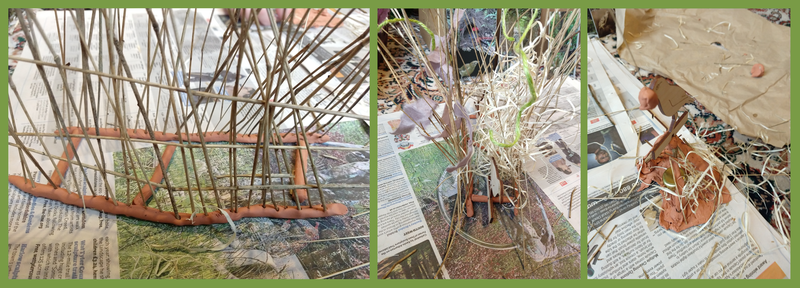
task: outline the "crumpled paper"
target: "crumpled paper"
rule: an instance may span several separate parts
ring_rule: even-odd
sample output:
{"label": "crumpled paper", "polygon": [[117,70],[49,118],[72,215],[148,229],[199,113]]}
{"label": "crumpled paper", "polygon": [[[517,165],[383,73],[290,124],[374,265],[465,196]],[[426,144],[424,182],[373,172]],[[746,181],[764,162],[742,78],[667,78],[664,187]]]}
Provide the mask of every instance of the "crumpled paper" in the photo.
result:
{"label": "crumpled paper", "polygon": [[[753,13],[743,9],[627,9],[624,18],[623,42],[619,46],[619,55],[629,63],[672,79],[718,117],[744,135],[761,138],[766,143],[780,147],[790,143],[790,28],[772,23]],[[751,66],[761,62],[767,69],[762,78],[752,78],[750,74]]]}

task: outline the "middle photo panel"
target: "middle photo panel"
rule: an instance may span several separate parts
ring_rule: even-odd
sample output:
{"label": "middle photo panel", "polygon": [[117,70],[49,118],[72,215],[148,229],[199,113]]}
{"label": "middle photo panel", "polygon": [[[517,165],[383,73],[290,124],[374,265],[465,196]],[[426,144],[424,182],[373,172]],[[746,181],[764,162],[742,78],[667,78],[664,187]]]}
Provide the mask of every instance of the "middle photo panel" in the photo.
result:
{"label": "middle photo panel", "polygon": [[465,279],[576,279],[580,278],[581,160],[580,10],[576,9],[378,9],[378,190],[378,277],[384,279]]}

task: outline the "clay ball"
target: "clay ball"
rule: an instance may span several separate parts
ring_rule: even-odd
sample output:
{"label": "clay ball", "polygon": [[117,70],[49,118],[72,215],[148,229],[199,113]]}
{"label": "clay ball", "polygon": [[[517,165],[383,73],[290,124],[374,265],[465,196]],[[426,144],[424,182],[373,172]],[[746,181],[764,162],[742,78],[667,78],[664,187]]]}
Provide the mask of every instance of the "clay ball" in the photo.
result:
{"label": "clay ball", "polygon": [[640,104],[639,110],[649,110],[655,108],[659,103],[658,97],[655,92],[655,91],[647,87],[643,87],[640,91],[638,97]]}
{"label": "clay ball", "polygon": [[765,69],[763,65],[759,63],[756,63],[751,69],[751,76],[754,78],[758,78],[762,77],[765,71]]}

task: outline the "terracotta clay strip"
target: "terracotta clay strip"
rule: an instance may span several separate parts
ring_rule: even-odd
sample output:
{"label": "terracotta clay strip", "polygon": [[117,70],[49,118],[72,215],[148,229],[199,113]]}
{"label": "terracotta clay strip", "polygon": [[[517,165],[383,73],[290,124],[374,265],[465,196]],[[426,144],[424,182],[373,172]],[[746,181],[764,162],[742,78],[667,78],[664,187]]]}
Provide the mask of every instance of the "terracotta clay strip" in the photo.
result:
{"label": "terracotta clay strip", "polygon": [[[197,133],[181,133],[180,138],[175,133],[163,133],[155,130],[154,134],[157,141],[178,141],[180,140],[192,142],[200,142],[200,135]],[[230,141],[230,133],[214,132],[206,132],[203,135],[206,142],[226,142]],[[98,129],[100,136],[114,137],[121,137],[120,129],[108,128],[87,128],[87,134],[95,135]],[[150,134],[145,129],[127,129],[128,137],[136,139],[151,140]],[[241,143],[254,144],[258,143],[258,139],[257,134],[237,134],[235,138],[236,142]],[[306,141],[309,143],[323,143],[330,140],[330,136],[317,133],[307,133]],[[295,133],[280,133],[283,143],[298,143],[298,138]],[[76,127],[68,127],[67,130],[74,135],[76,130],[81,131]]]}
{"label": "terracotta clay strip", "polygon": [[[474,189],[468,189],[465,202],[466,214],[468,217],[472,217],[474,214],[473,202],[488,203],[488,197],[484,195],[477,195],[473,194],[473,190],[475,191],[479,190],[476,188]],[[492,197],[492,203],[514,203],[506,196],[502,196],[502,200],[498,197]],[[482,146],[477,143],[473,143],[473,146],[477,147],[485,151],[485,147]],[[468,177],[470,177],[470,188],[473,185],[472,180],[472,173],[468,173]],[[519,208],[515,206],[514,210],[514,214],[517,215],[519,211]],[[516,198],[520,196],[516,192],[514,196],[516,200]],[[515,182],[514,184],[515,192],[517,188]],[[495,175],[495,177],[499,177],[499,175]],[[499,156],[499,151],[497,153]]]}
{"label": "terracotta clay strip", "polygon": [[[67,161],[59,161],[57,165],[57,171],[54,171],[51,177],[52,180],[55,185],[61,185],[63,181],[60,175],[65,175],[70,165]],[[63,152],[61,157],[71,160],[74,156],[72,147],[67,146],[67,151]],[[75,150],[77,150],[82,139],[75,137],[70,139]],[[69,134],[75,133],[74,129],[71,129]]]}
{"label": "terracotta clay strip", "polygon": [[[296,149],[295,156],[295,165],[294,169],[295,181],[295,185],[306,185],[306,178],[304,173],[308,168],[308,150],[304,149]],[[304,202],[308,199],[307,189],[295,189],[295,195],[300,204]],[[298,146],[302,147],[306,144],[303,139],[299,139],[297,143]]]}
{"label": "terracotta clay strip", "polygon": [[[472,194],[471,197],[472,202],[477,202],[484,203],[488,202],[487,199],[488,197],[484,195],[478,195]],[[502,196],[502,200],[501,201],[501,197],[493,197],[491,198],[493,203],[512,203],[511,199],[510,199],[506,196]]]}
{"label": "terracotta clay strip", "polygon": [[[55,188],[46,184],[37,184],[35,188],[23,176],[9,175],[9,183],[32,195],[57,201],[70,205],[92,209],[115,215],[121,215],[147,221],[183,226],[188,225],[204,225],[228,223],[225,217],[220,211],[210,212],[206,215],[199,212],[193,216],[189,213],[178,213],[180,220],[175,217],[174,213],[138,205],[129,206],[124,203],[107,199],[103,196],[81,196],[76,193],[72,193],[62,188]],[[323,211],[321,205],[316,205],[298,210],[294,207],[283,207],[278,211],[271,205],[255,205],[248,207],[239,207],[236,213],[226,210],[233,221],[246,217],[265,217],[287,219],[296,219],[317,218],[348,214],[348,210],[345,205],[338,203],[327,203],[327,211]]]}
{"label": "terracotta clay strip", "polygon": [[[151,189],[151,185],[144,185],[133,201],[132,200],[133,205],[144,205],[152,197],[153,193]],[[170,161],[176,149],[176,146],[167,146],[164,151],[162,158],[163,162],[163,167],[169,167]],[[162,165],[157,165],[151,177],[150,181],[154,183],[160,183],[164,178],[164,174],[161,168]]]}

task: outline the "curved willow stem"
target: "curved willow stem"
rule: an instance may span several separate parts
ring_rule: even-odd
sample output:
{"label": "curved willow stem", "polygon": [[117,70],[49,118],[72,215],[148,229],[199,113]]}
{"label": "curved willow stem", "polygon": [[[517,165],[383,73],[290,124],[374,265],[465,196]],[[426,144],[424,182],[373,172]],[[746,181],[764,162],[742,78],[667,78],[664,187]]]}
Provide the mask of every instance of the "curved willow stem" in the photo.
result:
{"label": "curved willow stem", "polygon": [[[531,95],[531,99],[519,109],[515,124],[515,139],[509,144],[499,142],[494,139],[493,134],[494,131],[490,129],[489,134],[490,139],[493,144],[503,147],[512,147],[518,142],[521,132],[520,124],[522,112],[532,105],[536,101],[537,97],[534,84],[531,76],[527,61],[527,57],[521,46],[521,41],[525,37],[536,21],[535,20],[539,13],[539,9],[535,9],[534,14],[520,38],[520,41],[514,45],[514,51],[519,54],[522,60],[522,66]],[[513,37],[509,36],[506,30],[505,20],[506,20],[507,9],[504,9],[501,22],[505,38],[509,41],[516,41]]]}
{"label": "curved willow stem", "polygon": [[435,50],[436,46],[435,45],[435,37],[433,32],[425,25],[421,22],[417,20],[413,19],[401,18],[396,18],[394,19],[390,19],[386,20],[378,25],[378,30],[380,31],[385,25],[399,22],[407,20],[414,23],[420,25],[425,31],[429,32],[428,33],[434,41],[432,41],[431,50],[431,51]]}

